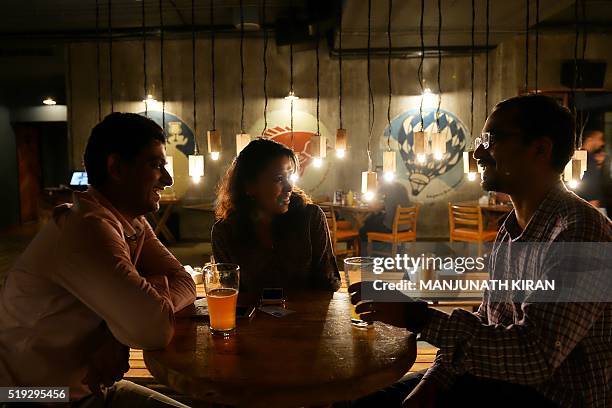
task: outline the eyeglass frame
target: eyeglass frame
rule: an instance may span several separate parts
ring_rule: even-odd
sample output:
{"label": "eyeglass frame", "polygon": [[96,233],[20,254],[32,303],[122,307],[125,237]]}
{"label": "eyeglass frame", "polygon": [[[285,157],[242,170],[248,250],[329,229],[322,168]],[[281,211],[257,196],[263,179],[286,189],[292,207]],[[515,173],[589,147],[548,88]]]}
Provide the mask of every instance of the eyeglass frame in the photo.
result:
{"label": "eyeglass frame", "polygon": [[474,151],[475,151],[482,145],[486,151],[487,150],[491,147],[491,146],[495,144],[495,136],[493,133],[489,132],[482,132],[480,136],[476,137],[474,140]]}

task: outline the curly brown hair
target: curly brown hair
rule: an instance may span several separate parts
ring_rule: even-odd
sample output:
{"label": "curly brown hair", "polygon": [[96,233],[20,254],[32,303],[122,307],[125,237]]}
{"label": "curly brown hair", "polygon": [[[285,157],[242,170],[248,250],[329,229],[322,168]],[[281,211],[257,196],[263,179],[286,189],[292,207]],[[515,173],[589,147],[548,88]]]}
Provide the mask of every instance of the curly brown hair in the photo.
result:
{"label": "curly brown hair", "polygon": [[[290,149],[279,143],[269,139],[258,138],[248,144],[234,160],[217,188],[218,201],[215,210],[216,220],[224,220],[232,216],[247,217],[253,209],[254,203],[246,194],[246,184],[256,179],[271,161],[279,157],[288,157],[293,163],[294,172],[298,172],[299,162],[294,152]],[[310,197],[300,188],[293,186],[288,213],[292,213],[312,203]]]}

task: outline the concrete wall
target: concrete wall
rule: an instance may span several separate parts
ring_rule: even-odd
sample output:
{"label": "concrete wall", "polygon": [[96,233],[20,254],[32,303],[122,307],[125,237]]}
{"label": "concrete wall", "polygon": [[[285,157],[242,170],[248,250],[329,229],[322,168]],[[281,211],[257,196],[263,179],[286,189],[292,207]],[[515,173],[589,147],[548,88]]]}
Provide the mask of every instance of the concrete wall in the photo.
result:
{"label": "concrete wall", "polygon": [[[365,59],[344,59],[343,70],[344,103],[343,119],[350,136],[350,156],[341,162],[331,156],[322,169],[307,168],[299,184],[314,196],[331,195],[337,189],[359,191],[361,172],[367,169],[368,109],[366,63]],[[240,87],[239,40],[221,38],[217,43],[217,127],[222,133],[224,148],[219,163],[206,159],[205,179],[197,185],[188,182],[186,155],[177,151],[178,146],[169,145],[168,150],[175,158],[176,191],[186,201],[213,201],[215,186],[235,155],[235,135],[240,129]],[[95,45],[91,43],[70,44],[73,77],[71,125],[74,154],[72,167],[79,167],[84,147],[91,128],[98,120]],[[423,204],[418,229],[420,237],[440,237],[448,234],[447,202],[475,199],[482,193],[478,185],[461,176],[462,164],[460,160],[452,171],[452,177],[439,177],[429,190],[412,198]],[[179,117],[189,128],[193,128],[192,108],[191,45],[190,40],[170,40],[165,43],[164,65],[166,110]],[[143,84],[142,45],[140,41],[124,41],[113,44],[114,99],[116,111],[142,112]],[[502,98],[516,95],[523,82],[523,40],[519,37],[501,44],[490,55],[490,106]],[[444,58],[442,72],[442,109],[451,112],[470,129],[470,56]],[[245,47],[245,129],[255,136],[261,133],[263,116],[263,88],[262,39],[247,39]],[[295,130],[313,132],[315,128],[315,51],[295,52],[294,89],[300,99],[294,106],[296,119]],[[268,55],[268,87],[270,116],[269,125],[287,126],[289,121],[288,104],[283,98],[289,90],[289,65],[288,46],[278,50],[270,40]],[[333,149],[335,130],[338,126],[338,59],[331,59],[322,47],[320,59],[321,75],[321,95],[320,116],[322,133],[329,137],[328,146]],[[417,79],[418,60],[392,60],[393,100],[391,110],[392,118],[420,105],[420,89]],[[562,60],[573,57],[573,37],[569,35],[551,35],[541,38],[539,79],[541,87],[559,88],[560,66]],[[371,65],[375,112],[372,146],[374,166],[382,164],[383,133],[387,123],[387,72],[386,59],[373,59]],[[198,144],[205,150],[205,131],[211,127],[209,40],[202,38],[197,41]],[[474,115],[474,134],[479,133],[485,118],[484,95],[484,55],[476,55]],[[159,65],[159,41],[148,41],[148,60],[149,92],[161,100]],[[606,47],[609,39],[607,35],[593,35],[589,38],[587,58],[612,59]],[[108,50],[102,44],[102,115],[109,113]],[[437,91],[435,59],[426,59],[424,66],[425,86]],[[201,230],[190,221],[181,223],[184,229],[183,237],[202,238],[209,236],[208,228]],[[608,73],[606,85],[611,86],[612,76]],[[192,218],[193,211],[182,218]]]}

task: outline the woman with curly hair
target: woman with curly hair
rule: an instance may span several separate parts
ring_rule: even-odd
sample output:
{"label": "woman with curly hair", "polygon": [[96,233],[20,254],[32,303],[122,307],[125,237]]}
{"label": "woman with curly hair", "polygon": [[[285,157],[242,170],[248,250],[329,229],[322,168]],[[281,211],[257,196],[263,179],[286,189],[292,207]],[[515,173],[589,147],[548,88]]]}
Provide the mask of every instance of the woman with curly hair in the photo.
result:
{"label": "woman with curly hair", "polygon": [[322,289],[336,291],[340,285],[340,278],[330,239],[325,215],[302,190],[293,185],[290,180],[291,175],[298,170],[298,162],[292,150],[277,142],[266,139],[256,139],[246,146],[232,163],[218,189],[218,203],[215,211],[217,220],[212,230],[212,249],[216,262],[235,263],[241,267],[240,291],[255,292],[267,287],[281,287],[287,289]]}

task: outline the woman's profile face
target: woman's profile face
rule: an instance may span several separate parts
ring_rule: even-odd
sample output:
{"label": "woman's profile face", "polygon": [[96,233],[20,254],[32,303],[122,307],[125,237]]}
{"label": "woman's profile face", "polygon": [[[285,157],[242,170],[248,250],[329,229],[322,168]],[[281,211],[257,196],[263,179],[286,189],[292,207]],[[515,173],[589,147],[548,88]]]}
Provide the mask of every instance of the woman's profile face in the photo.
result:
{"label": "woman's profile face", "polygon": [[247,186],[247,194],[254,199],[257,209],[264,213],[272,215],[282,214],[288,211],[292,188],[290,177],[294,170],[292,162],[289,157],[283,156],[272,160],[258,176],[254,182]]}

